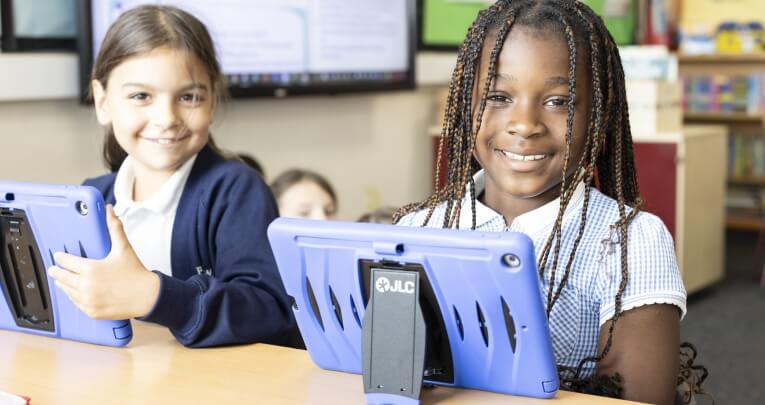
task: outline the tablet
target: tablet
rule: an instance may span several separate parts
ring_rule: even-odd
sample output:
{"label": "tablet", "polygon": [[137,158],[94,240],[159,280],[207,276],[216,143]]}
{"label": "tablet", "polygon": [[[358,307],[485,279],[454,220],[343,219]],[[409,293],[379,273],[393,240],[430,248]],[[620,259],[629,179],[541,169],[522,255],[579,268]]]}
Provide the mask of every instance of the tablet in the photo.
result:
{"label": "tablet", "polygon": [[[285,288],[294,301],[293,309],[300,331],[312,360],[321,368],[354,373],[362,372],[362,326],[371,290],[406,293],[414,291],[414,284],[373,277],[374,272],[383,270],[419,274],[419,304],[426,327],[426,346],[423,373],[425,383],[545,398],[553,397],[560,386],[535,261],[533,244],[525,234],[511,232],[495,233],[358,223],[278,218],[269,226],[268,235]],[[413,328],[405,321],[400,328]]]}
{"label": "tablet", "polygon": [[87,258],[103,259],[110,252],[110,239],[105,220],[105,207],[101,194],[94,187],[38,184],[0,181],[0,287],[0,328],[23,332],[112,346],[125,346],[132,337],[132,330],[129,320],[105,321],[91,319],[76,307],[63,291],[55,287],[55,281],[47,275],[47,269],[54,264],[53,254],[60,251]]}

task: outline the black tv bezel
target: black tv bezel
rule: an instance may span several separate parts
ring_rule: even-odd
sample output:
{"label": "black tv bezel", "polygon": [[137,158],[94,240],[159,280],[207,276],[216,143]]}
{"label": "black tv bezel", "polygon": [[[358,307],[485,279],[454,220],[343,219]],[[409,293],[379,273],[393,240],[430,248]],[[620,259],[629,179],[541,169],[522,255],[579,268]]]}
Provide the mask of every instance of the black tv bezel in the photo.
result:
{"label": "black tv bezel", "polygon": [[51,51],[72,51],[76,50],[76,38],[67,36],[65,37],[30,37],[18,36],[15,32],[15,22],[13,16],[13,0],[0,0],[0,24],[2,27],[0,30],[0,51],[5,52],[28,52]]}
{"label": "black tv bezel", "polygon": [[[407,57],[409,68],[404,80],[397,82],[384,82],[380,83],[373,81],[323,85],[314,83],[309,85],[267,85],[260,83],[246,87],[240,86],[228,86],[228,93],[233,98],[282,98],[297,95],[329,95],[351,93],[366,93],[405,90],[412,90],[416,88],[416,58],[418,36],[419,32],[416,18],[417,6],[417,0],[406,0],[407,16],[407,23],[409,28],[408,39],[409,51]],[[91,71],[94,59],[92,40],[92,17],[91,0],[77,0],[77,26],[78,30],[77,45],[79,60],[80,102],[85,103],[90,103],[90,85]]]}

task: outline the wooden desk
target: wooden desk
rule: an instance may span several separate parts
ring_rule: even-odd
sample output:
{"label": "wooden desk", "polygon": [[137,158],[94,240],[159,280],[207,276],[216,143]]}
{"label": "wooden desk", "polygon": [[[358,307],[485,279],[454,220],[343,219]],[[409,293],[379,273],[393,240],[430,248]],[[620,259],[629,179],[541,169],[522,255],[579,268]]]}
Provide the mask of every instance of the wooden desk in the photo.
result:
{"label": "wooden desk", "polygon": [[[32,405],[63,404],[243,404],[247,403],[270,404],[364,404],[362,376],[322,370],[316,367],[304,351],[259,344],[226,348],[202,349],[188,349],[177,343],[165,328],[133,321],[134,338],[129,346],[121,349],[105,347],[0,330],[0,390],[32,398]],[[519,404],[630,404],[628,402],[560,391],[555,399],[547,400],[513,397],[480,391],[439,388],[423,390],[422,403]]]}

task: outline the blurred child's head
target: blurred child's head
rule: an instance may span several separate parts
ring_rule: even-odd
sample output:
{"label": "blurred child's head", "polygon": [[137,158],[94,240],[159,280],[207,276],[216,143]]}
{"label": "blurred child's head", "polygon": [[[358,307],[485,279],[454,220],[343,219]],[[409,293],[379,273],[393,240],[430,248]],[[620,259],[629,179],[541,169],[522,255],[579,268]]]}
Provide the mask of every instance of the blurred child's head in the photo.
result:
{"label": "blurred child's head", "polygon": [[108,128],[104,146],[104,159],[112,171],[117,170],[128,153],[132,156],[141,170],[152,172],[172,172],[210,142],[209,128],[216,108],[226,91],[221,70],[215,55],[215,49],[209,33],[203,23],[189,13],[171,6],[140,6],[123,13],[109,28],[93,67],[91,88],[99,122]]}
{"label": "blurred child's head", "polygon": [[[440,201],[451,201],[450,209],[458,211],[466,189],[473,187],[472,176],[478,168],[485,168],[487,193],[501,199],[549,201],[561,195],[567,195],[580,180],[597,185],[603,193],[628,204],[637,205],[638,193],[631,146],[623,72],[616,45],[600,19],[589,7],[575,0],[501,0],[479,14],[460,49],[447,100],[442,140],[448,162],[447,184],[439,186],[440,194],[417,206],[431,206]],[[449,214],[444,221],[453,223],[459,215]]]}
{"label": "blurred child's head", "polygon": [[381,206],[376,209],[366,213],[361,216],[357,221],[358,222],[372,223],[383,224],[393,224],[393,217],[397,208],[386,206]]}
{"label": "blurred child's head", "polygon": [[271,184],[272,191],[277,201],[281,216],[323,220],[335,218],[337,209],[337,201],[335,192],[329,182],[319,174],[308,170],[296,169],[290,169],[279,175]]}
{"label": "blurred child's head", "polygon": [[256,158],[249,154],[245,153],[239,153],[235,156],[240,160],[246,165],[254,170],[263,178],[265,178],[265,173],[264,169],[262,165]]}

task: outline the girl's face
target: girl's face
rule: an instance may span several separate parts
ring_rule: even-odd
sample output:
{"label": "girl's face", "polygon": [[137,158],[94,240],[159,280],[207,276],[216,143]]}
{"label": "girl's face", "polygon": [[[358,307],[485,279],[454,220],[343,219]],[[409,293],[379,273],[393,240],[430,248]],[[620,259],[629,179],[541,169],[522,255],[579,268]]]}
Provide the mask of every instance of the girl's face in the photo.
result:
{"label": "girl's face", "polygon": [[323,220],[333,219],[336,213],[335,203],[331,196],[315,182],[308,180],[303,180],[291,186],[284,191],[278,200],[279,211],[281,216]]}
{"label": "girl's face", "polygon": [[214,103],[210,79],[202,63],[186,51],[166,48],[159,48],[147,53],[138,55],[125,60],[113,69],[109,76],[107,88],[97,81],[93,82],[94,101],[99,122],[103,125],[111,125],[118,143],[135,160],[137,172],[150,174],[171,173],[204,147],[208,143],[210,125],[214,109]]}
{"label": "girl's face", "polygon": [[[520,27],[511,30],[499,55],[494,85],[489,91],[480,129],[476,139],[475,156],[486,173],[486,199],[508,203],[522,199],[529,208],[542,205],[558,197],[566,147],[567,102],[569,98],[568,79],[569,73],[568,48],[562,40],[553,35]],[[588,91],[584,57],[580,55],[577,66],[575,107],[572,144],[567,176],[573,173],[583,152],[590,96]],[[495,39],[490,39],[484,47],[479,78],[473,100],[479,100],[488,71],[488,58]],[[474,102],[474,120],[477,114],[479,102]]]}

